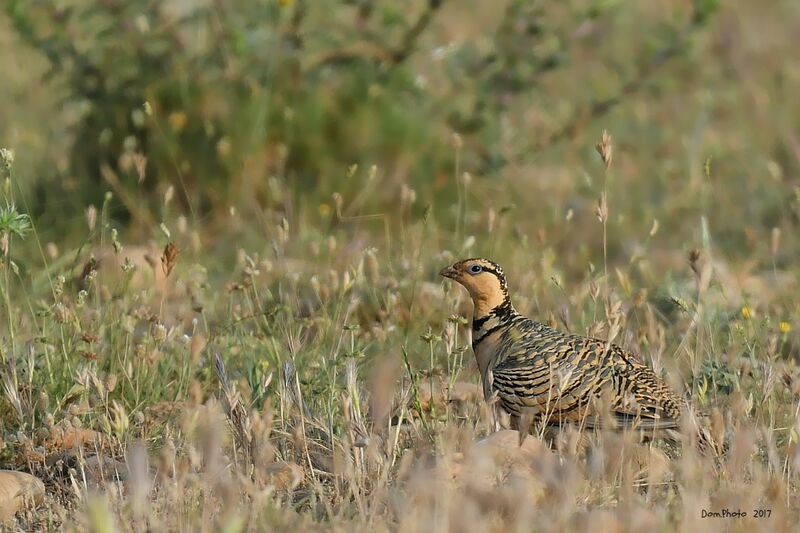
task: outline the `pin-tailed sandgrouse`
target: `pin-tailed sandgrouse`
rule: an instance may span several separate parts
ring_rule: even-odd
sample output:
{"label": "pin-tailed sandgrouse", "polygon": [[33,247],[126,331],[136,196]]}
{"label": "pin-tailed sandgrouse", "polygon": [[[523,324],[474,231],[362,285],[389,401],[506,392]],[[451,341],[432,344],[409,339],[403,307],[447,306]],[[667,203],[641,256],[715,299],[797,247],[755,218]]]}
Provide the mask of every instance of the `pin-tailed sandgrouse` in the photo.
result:
{"label": "pin-tailed sandgrouse", "polygon": [[[519,314],[511,303],[505,276],[499,265],[486,259],[476,258],[458,262],[442,270],[441,275],[454,280],[467,289],[473,301],[472,345],[483,381],[484,394],[488,402],[496,393],[499,404],[512,418],[512,423],[518,424],[521,419],[552,426],[570,423],[582,428],[613,427],[619,429],[632,429],[658,437],[677,435],[681,417],[689,406],[684,399],[668,387],[654,371],[617,345],[605,341],[564,333]],[[701,447],[706,448],[707,432],[698,431]]]}

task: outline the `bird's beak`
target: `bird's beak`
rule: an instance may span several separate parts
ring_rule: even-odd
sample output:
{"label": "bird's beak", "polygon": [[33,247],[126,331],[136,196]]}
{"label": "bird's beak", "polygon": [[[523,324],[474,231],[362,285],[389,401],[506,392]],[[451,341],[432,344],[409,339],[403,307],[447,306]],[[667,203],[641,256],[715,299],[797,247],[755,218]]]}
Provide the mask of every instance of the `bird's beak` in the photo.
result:
{"label": "bird's beak", "polygon": [[457,275],[457,270],[452,266],[448,266],[440,271],[440,275],[447,278],[455,279]]}

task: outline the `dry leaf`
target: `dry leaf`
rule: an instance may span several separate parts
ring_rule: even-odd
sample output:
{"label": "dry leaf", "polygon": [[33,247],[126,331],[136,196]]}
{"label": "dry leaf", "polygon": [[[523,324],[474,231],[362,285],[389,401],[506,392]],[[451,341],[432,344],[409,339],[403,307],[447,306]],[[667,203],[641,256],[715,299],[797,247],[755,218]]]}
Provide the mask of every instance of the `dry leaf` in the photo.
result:
{"label": "dry leaf", "polygon": [[290,491],[298,487],[303,480],[305,474],[303,468],[296,463],[283,461],[278,461],[268,466],[265,470],[266,477],[269,481],[277,490]]}
{"label": "dry leaf", "polygon": [[177,263],[177,260],[181,250],[172,242],[169,242],[164,249],[161,258],[162,269],[166,277],[168,277]]}

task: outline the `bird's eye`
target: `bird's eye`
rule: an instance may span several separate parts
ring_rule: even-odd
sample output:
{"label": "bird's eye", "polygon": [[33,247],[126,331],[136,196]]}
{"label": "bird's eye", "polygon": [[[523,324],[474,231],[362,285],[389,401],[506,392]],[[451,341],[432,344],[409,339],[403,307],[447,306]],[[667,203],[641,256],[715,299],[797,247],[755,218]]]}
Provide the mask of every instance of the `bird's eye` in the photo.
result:
{"label": "bird's eye", "polygon": [[479,265],[473,265],[469,267],[469,272],[472,274],[479,274],[483,270],[481,266]]}

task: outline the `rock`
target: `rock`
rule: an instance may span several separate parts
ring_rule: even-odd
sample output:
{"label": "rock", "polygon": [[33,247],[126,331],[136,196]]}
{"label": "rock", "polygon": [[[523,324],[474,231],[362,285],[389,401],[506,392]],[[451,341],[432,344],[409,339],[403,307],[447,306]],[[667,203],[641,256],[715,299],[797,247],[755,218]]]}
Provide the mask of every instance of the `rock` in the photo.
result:
{"label": "rock", "polygon": [[39,479],[29,474],[21,472],[5,470],[0,470],[0,522],[3,522],[11,518],[20,510],[26,507],[32,507],[39,504],[43,501],[45,493],[45,488],[43,482]]}
{"label": "rock", "polygon": [[296,463],[284,461],[278,461],[268,466],[265,470],[265,474],[270,484],[279,490],[286,491],[291,491],[298,487],[304,479],[305,473],[302,467]]}

